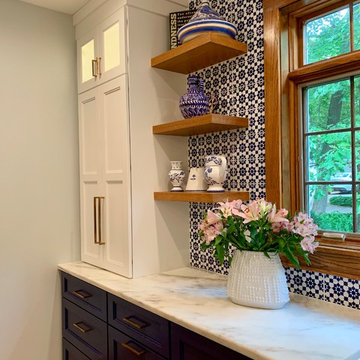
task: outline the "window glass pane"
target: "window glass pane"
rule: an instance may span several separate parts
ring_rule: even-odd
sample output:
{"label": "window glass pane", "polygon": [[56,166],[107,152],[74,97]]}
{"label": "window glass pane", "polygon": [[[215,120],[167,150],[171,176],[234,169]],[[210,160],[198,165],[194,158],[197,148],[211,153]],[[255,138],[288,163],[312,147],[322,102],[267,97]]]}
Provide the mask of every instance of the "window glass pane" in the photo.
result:
{"label": "window glass pane", "polygon": [[94,53],[94,40],[92,40],[85,44],[81,47],[81,58],[82,64],[81,62],[82,70],[82,82],[85,82],[93,78],[92,71],[92,61],[95,57]]}
{"label": "window glass pane", "polygon": [[356,180],[359,181],[360,179],[360,131],[356,131],[355,134],[355,158],[356,176]]}
{"label": "window glass pane", "polygon": [[350,51],[350,15],[349,6],[324,16],[310,21],[305,24],[304,33],[305,42],[304,55],[304,63],[307,64],[333,57]]}
{"label": "window glass pane", "polygon": [[120,48],[119,27],[119,23],[116,23],[113,25],[104,32],[104,50],[105,72],[119,65],[120,63]]}
{"label": "window glass pane", "polygon": [[351,136],[350,132],[343,132],[337,133],[307,136],[307,157],[308,169],[306,169],[307,179],[309,181],[330,181],[334,182],[351,181]]}
{"label": "window glass pane", "polygon": [[360,127],[360,77],[356,77],[354,80],[354,97],[355,115],[355,123],[357,127]]}
{"label": "window glass pane", "polygon": [[355,50],[359,50],[360,48],[360,3],[358,3],[354,5],[353,11],[354,13],[353,14],[354,36],[354,48]]}
{"label": "window glass pane", "polygon": [[[352,199],[352,195],[340,192],[332,192],[333,186],[329,185],[309,185],[306,189],[307,203],[309,212],[320,229],[325,230],[330,230],[346,232],[353,232],[353,226]],[[351,192],[351,185],[347,185],[346,192]]]}
{"label": "window glass pane", "polygon": [[350,80],[348,79],[338,81],[311,87],[305,89],[305,110],[307,121],[305,125],[306,132],[312,132],[345,128],[349,128],[351,125],[351,113],[350,90]]}

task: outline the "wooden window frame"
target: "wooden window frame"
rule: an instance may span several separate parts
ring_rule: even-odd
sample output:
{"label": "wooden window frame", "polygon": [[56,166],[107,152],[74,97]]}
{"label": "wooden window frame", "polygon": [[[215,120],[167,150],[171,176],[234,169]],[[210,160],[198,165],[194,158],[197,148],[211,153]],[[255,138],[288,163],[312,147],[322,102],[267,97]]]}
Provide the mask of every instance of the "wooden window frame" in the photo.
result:
{"label": "wooden window frame", "polygon": [[[302,45],[301,28],[299,19],[308,19],[311,13],[317,16],[322,12],[346,5],[353,1],[345,0],[263,0],[264,15],[265,79],[265,125],[266,193],[267,201],[274,203],[279,207],[286,207],[292,212],[299,210],[300,199],[299,168],[296,163],[299,156],[299,150],[298,128],[299,124],[297,110],[299,105],[297,88],[299,84],[320,80],[324,78],[360,70],[360,51],[354,51],[329,59],[302,66],[302,52],[298,50]],[[356,279],[360,279],[360,245],[359,236],[347,236],[346,241],[342,243],[320,239],[320,245],[314,255],[310,255],[312,265],[307,267],[303,261],[301,266],[305,269]],[[292,266],[286,258],[282,258],[284,265]]]}

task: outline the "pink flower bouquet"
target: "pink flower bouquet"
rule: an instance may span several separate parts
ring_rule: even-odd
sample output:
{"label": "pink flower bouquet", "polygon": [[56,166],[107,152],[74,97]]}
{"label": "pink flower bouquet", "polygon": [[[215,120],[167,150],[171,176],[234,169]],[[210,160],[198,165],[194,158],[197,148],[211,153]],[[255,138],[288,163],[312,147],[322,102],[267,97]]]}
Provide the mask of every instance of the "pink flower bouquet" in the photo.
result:
{"label": "pink flower bouquet", "polygon": [[274,254],[284,254],[296,267],[300,267],[298,256],[303,256],[307,264],[310,264],[309,253],[313,253],[316,248],[319,244],[315,239],[318,227],[308,215],[300,212],[292,218],[286,209],[281,209],[277,211],[276,206],[262,199],[258,199],[246,205],[239,200],[223,203],[219,203],[213,210],[209,210],[205,213],[204,220],[200,222],[199,226],[200,236],[204,241],[201,246],[203,250],[211,247],[215,248],[215,256],[222,264],[226,255],[231,260],[229,249],[230,244],[240,251],[253,251],[262,252],[269,258],[269,253]]}

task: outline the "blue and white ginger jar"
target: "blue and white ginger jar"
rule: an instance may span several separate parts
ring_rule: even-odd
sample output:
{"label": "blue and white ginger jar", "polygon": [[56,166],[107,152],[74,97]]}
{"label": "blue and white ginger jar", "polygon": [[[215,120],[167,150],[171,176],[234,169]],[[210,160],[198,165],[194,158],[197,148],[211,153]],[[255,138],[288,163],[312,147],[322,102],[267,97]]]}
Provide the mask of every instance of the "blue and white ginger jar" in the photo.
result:
{"label": "blue and white ginger jar", "polygon": [[203,0],[199,8],[187,24],[186,24],[179,29],[177,35],[180,42],[183,43],[192,39],[206,32],[217,32],[217,33],[228,37],[235,38],[237,33],[237,29],[235,25],[227,21],[217,13],[217,12],[210,8],[209,1]]}

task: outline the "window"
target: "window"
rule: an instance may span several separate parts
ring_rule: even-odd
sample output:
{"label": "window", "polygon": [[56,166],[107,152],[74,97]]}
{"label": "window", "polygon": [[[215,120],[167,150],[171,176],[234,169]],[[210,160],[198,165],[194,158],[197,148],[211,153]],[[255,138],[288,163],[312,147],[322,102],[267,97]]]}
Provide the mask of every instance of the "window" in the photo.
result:
{"label": "window", "polygon": [[309,211],[322,230],[348,233],[345,242],[331,241],[320,236],[321,246],[312,260],[312,270],[352,277],[360,277],[360,50],[360,2],[349,0],[263,0],[264,8],[265,63],[266,193],[267,200],[294,211]]}
{"label": "window", "polygon": [[355,110],[359,105],[359,98],[356,99],[355,88],[359,93],[359,77],[351,76],[332,81],[313,85],[306,85],[302,87],[302,101],[301,106],[303,110],[302,123],[302,172],[303,207],[314,219],[320,229],[354,233],[360,233],[360,222],[355,214],[359,213],[360,197],[360,129],[356,123]]}

